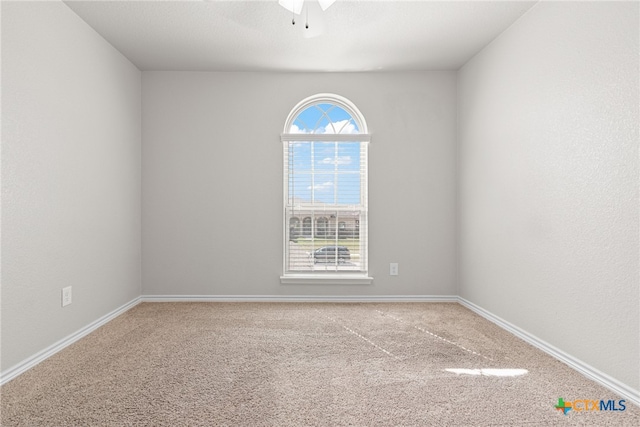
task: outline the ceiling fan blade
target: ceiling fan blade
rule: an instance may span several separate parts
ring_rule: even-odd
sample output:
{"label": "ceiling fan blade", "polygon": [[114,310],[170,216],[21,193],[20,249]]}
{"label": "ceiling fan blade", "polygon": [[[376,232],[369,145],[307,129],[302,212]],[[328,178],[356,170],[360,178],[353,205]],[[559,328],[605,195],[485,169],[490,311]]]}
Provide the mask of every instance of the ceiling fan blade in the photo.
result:
{"label": "ceiling fan blade", "polygon": [[324,16],[318,3],[313,1],[306,4],[308,28],[305,28],[303,35],[304,38],[314,38],[322,35],[325,29]]}
{"label": "ceiling fan blade", "polygon": [[[291,12],[296,13],[294,14],[300,15],[303,6],[304,0],[279,0],[279,5]],[[334,0],[331,2],[336,1]]]}
{"label": "ceiling fan blade", "polygon": [[330,7],[336,0],[318,0],[319,4],[323,11],[324,11]]}

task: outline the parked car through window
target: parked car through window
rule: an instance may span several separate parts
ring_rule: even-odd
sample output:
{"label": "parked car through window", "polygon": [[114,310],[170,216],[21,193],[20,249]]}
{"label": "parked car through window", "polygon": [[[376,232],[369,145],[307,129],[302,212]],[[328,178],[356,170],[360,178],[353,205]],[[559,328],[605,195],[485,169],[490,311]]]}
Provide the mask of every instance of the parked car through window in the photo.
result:
{"label": "parked car through window", "polygon": [[350,252],[348,248],[344,246],[325,246],[314,251],[313,253],[314,263],[335,263],[337,258],[338,263],[343,263],[351,260]]}

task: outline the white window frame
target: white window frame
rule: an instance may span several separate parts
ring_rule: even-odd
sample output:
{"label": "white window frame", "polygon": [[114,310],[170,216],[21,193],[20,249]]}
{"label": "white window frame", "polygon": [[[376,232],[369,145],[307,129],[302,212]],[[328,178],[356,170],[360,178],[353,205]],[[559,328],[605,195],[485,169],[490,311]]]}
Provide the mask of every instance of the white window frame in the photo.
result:
{"label": "white window frame", "polygon": [[[282,284],[370,284],[374,279],[368,275],[368,159],[368,145],[371,139],[364,116],[352,102],[345,98],[336,94],[322,93],[304,99],[293,108],[287,117],[281,137],[284,158],[283,213],[283,273],[280,279]],[[342,141],[359,142],[364,144],[364,159],[365,163],[364,172],[361,176],[365,182],[361,182],[361,197],[366,215],[365,229],[359,231],[364,233],[364,242],[361,242],[361,254],[364,254],[364,268],[357,272],[287,272],[287,265],[288,237],[287,208],[289,176],[288,165],[288,152],[289,142],[301,140],[308,141]],[[298,115],[308,108],[318,104],[333,104],[343,109],[351,116],[361,132],[357,134],[296,134],[289,133],[292,126]],[[316,225],[314,220],[312,224],[312,232]]]}

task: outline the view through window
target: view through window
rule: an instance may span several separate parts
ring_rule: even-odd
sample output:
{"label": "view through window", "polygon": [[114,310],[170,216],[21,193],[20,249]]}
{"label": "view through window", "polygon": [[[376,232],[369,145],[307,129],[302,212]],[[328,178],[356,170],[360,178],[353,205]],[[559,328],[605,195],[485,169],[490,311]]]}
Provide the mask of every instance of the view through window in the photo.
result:
{"label": "view through window", "polygon": [[367,271],[367,157],[369,136],[366,132],[366,124],[359,112],[347,99],[333,95],[317,95],[302,102],[292,111],[283,134],[285,178],[285,273],[362,273]]}

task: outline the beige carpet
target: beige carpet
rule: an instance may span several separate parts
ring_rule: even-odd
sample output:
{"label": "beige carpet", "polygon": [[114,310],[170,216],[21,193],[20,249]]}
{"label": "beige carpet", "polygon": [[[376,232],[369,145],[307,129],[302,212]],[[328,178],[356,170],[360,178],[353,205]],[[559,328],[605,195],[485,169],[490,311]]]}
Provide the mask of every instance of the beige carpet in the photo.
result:
{"label": "beige carpet", "polygon": [[627,401],[626,411],[571,411],[566,415],[554,408],[561,396],[565,401],[621,398],[456,303],[313,304],[309,303],[143,303],[2,387],[1,392],[2,426],[423,426],[573,426],[640,426],[640,409]]}

